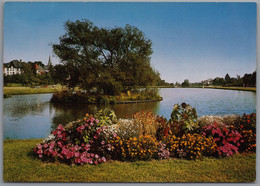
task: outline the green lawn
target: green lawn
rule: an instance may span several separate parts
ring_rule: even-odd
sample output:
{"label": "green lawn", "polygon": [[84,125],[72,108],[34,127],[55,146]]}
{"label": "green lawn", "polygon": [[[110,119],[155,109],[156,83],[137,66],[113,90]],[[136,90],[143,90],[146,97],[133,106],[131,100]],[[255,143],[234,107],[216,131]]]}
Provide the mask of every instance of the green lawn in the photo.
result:
{"label": "green lawn", "polygon": [[255,153],[251,154],[238,154],[232,157],[222,159],[206,158],[202,161],[193,161],[176,159],[164,160],[160,160],[128,162],[113,161],[98,165],[71,166],[57,163],[45,163],[31,155],[33,146],[43,140],[39,139],[33,139],[31,140],[4,140],[3,163],[3,177],[5,182],[254,182],[256,177],[256,157]]}
{"label": "green lawn", "polygon": [[46,93],[50,93],[60,91],[62,90],[62,87],[60,86],[54,86],[53,88],[51,87],[44,88],[44,87],[37,88],[23,87],[4,87],[3,90],[4,95],[12,95],[29,94],[33,94]]}
{"label": "green lawn", "polygon": [[254,87],[228,87],[214,86],[206,86],[203,88],[211,88],[220,89],[235,90],[248,91],[252,91],[256,92],[256,88]]}

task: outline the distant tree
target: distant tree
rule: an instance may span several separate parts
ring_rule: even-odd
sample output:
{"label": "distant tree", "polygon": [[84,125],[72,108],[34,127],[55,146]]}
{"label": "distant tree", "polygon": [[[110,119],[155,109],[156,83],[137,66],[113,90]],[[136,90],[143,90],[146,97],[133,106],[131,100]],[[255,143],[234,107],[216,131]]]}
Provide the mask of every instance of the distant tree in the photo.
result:
{"label": "distant tree", "polygon": [[180,87],[182,85],[180,83],[176,82],[175,85],[175,87]]}
{"label": "distant tree", "polygon": [[230,84],[231,83],[231,79],[228,73],[227,73],[225,77],[225,80],[226,84]]}
{"label": "distant tree", "polygon": [[187,80],[186,78],[182,84],[182,87],[189,87],[190,85],[188,78]]}
{"label": "distant tree", "polygon": [[256,71],[255,71],[251,74],[245,74],[243,77],[243,85],[247,87],[256,87]]}
{"label": "distant tree", "polygon": [[223,78],[217,77],[214,79],[213,80],[213,85],[216,86],[224,86],[225,84],[225,80]]}
{"label": "distant tree", "polygon": [[42,61],[35,61],[34,64],[36,64],[40,66],[44,67],[44,63],[43,65]]}
{"label": "distant tree", "polygon": [[236,81],[236,85],[234,86],[243,86],[243,78],[240,77],[240,75],[237,75]]}

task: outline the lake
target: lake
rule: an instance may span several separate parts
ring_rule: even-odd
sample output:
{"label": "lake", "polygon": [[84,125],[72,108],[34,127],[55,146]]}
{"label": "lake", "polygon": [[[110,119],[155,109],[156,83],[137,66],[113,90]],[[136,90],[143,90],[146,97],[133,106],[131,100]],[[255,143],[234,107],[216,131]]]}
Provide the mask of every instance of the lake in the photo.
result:
{"label": "lake", "polygon": [[[94,113],[103,107],[102,106],[90,105],[55,104],[49,102],[52,94],[33,94],[31,95],[15,95],[9,98],[3,99],[3,115],[4,139],[19,139],[44,138],[48,136],[52,130],[56,128],[60,124],[65,124],[76,119],[84,117],[85,113]],[[159,94],[163,97],[163,101],[146,103],[126,104],[121,104],[110,106],[115,111],[118,118],[122,118],[129,114],[145,109],[152,109],[157,115],[163,115],[168,119],[169,119],[174,104],[185,102],[196,108],[198,117],[205,115],[219,115],[236,114],[241,115],[244,113],[248,114],[256,112],[256,93],[248,91],[227,90],[215,89],[189,88],[162,88]]]}

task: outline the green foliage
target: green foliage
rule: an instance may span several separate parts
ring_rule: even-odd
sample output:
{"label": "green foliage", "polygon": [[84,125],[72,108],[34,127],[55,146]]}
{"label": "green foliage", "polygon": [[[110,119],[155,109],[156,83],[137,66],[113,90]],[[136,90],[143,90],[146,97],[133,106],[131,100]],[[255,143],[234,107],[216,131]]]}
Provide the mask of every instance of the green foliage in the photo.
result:
{"label": "green foliage", "polygon": [[150,64],[150,55],[152,54],[151,41],[144,36],[143,32],[136,28],[129,25],[127,25],[123,28],[117,27],[111,29],[105,28],[100,28],[96,26],[91,22],[87,20],[77,21],[73,22],[69,21],[65,22],[65,30],[66,34],[60,37],[60,42],[57,44],[53,44],[53,51],[61,60],[66,70],[66,75],[69,77],[62,81],[72,88],[78,86],[86,91],[97,87],[99,95],[101,93],[109,95],[117,95],[122,91],[122,87],[128,86],[147,85],[155,85],[160,78],[158,73],[153,70]]}
{"label": "green foliage", "polygon": [[[181,103],[183,104],[175,104],[172,111],[171,116],[170,123],[178,125],[182,127],[181,129],[185,132],[194,130],[197,126],[197,116],[196,109],[191,107],[191,106],[185,103]],[[180,131],[181,133],[183,132],[181,131]]]}
{"label": "green foliage", "polygon": [[112,109],[106,108],[104,109],[103,109],[97,112],[94,116],[95,118],[99,120],[99,124],[100,126],[104,126],[111,125],[117,123],[117,117],[115,113]]}
{"label": "green foliage", "polygon": [[188,78],[187,80],[186,78],[182,84],[182,87],[189,87],[190,85]]}

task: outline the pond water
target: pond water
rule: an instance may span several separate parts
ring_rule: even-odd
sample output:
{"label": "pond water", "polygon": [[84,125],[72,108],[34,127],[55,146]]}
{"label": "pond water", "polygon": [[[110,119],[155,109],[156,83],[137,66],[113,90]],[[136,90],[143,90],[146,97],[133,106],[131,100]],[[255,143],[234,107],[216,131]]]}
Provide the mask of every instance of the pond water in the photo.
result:
{"label": "pond water", "polygon": [[[3,109],[4,139],[19,139],[44,138],[48,136],[52,130],[56,128],[60,124],[65,124],[76,119],[84,117],[85,113],[95,113],[103,106],[91,105],[54,104],[49,102],[52,94],[34,94],[32,95],[17,95],[3,100]],[[251,113],[256,112],[256,92],[231,90],[211,89],[187,88],[164,88],[160,90],[160,95],[163,97],[163,101],[146,103],[130,104],[121,104],[110,106],[115,111],[118,118],[122,118],[129,114],[145,109],[152,109],[154,113],[165,116],[168,120],[169,119],[174,104],[185,102],[196,108],[198,117],[205,115],[219,115],[236,114],[241,115],[244,113],[250,114]]]}

